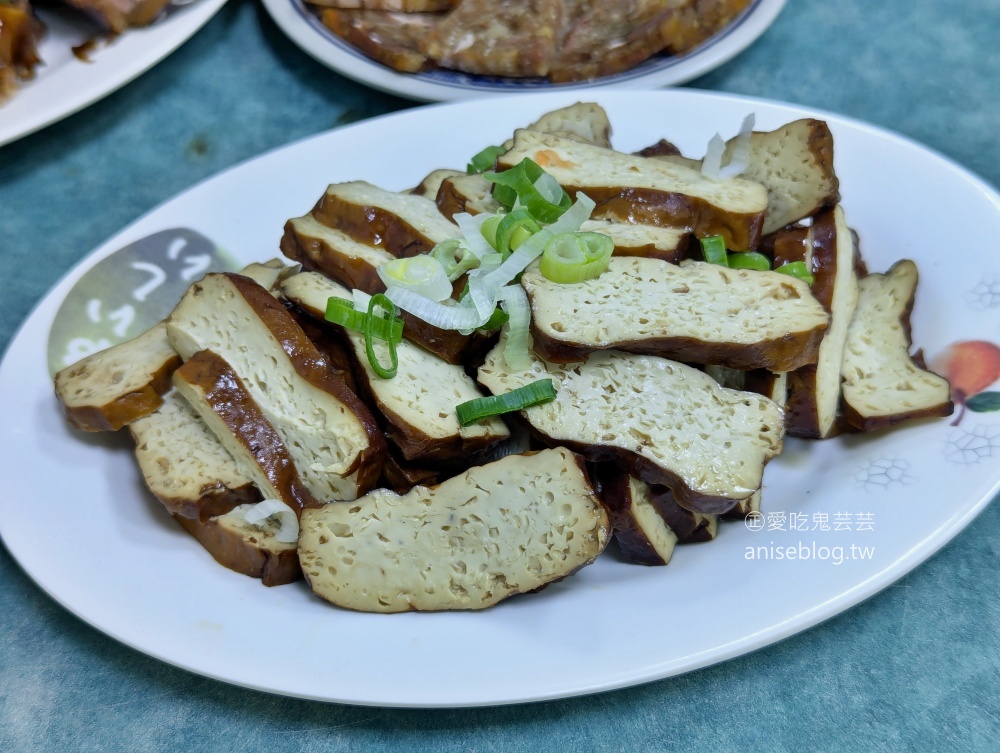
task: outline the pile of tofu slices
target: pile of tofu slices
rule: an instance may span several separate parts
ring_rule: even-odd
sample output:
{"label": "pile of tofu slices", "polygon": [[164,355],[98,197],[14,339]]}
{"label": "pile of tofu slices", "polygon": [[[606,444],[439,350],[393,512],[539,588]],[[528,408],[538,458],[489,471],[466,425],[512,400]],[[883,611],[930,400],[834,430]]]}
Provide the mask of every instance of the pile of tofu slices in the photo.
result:
{"label": "pile of tofu slices", "polygon": [[[506,331],[446,332],[405,313],[397,376],[381,379],[368,361],[364,336],[324,321],[328,298],[385,290],[376,269],[393,259],[429,252],[437,243],[461,235],[454,216],[497,211],[490,184],[482,175],[438,169],[411,191],[392,192],[361,181],[331,185],[309,213],[287,221],[280,248],[286,259],[250,265],[238,274],[213,273],[192,284],[169,317],[135,339],[83,359],[56,375],[56,390],[72,425],[87,432],[130,428],[142,477],[165,509],[223,565],[274,586],[303,577],[319,596],[342,607],[367,611],[478,609],[565,577],[593,561],[614,537],[624,559],[648,565],[666,565],[676,544],[711,540],[721,519],[740,518],[760,508],[763,466],[781,452],[784,435],[820,439],[952,412],[948,383],[911,356],[909,317],[918,277],[914,263],[901,260],[886,273],[868,273],[839,201],[831,132],[823,121],[805,119],[750,136],[749,165],[739,178],[714,179],[665,140],[632,155],[611,149],[609,118],[600,106],[580,103],[548,114],[513,135],[495,165],[501,171],[532,157],[573,196],[583,192],[597,204],[583,229],[609,235],[615,246],[608,270],[585,283],[555,284],[530,265],[520,278],[532,311],[530,364],[513,370],[502,355]],[[481,396],[506,392],[540,378],[553,379],[556,399],[512,414],[460,426],[455,405]],[[804,261],[813,283],[779,272],[731,268],[701,260],[699,238],[722,235],[730,252],[760,251],[779,264]]]}

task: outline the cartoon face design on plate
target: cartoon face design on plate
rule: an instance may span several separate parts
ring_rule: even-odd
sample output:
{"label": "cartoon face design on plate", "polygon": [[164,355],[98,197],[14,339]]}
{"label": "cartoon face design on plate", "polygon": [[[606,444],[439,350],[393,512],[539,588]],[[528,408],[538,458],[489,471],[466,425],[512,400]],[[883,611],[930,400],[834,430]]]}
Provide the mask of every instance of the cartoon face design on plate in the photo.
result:
{"label": "cartoon face design on plate", "polygon": [[235,271],[240,267],[233,258],[200,233],[185,227],[160,231],[140,239],[114,252],[97,263],[80,278],[61,304],[50,331],[48,343],[48,367],[51,375],[88,355],[135,337],[167,316],[191,282],[212,271]]}

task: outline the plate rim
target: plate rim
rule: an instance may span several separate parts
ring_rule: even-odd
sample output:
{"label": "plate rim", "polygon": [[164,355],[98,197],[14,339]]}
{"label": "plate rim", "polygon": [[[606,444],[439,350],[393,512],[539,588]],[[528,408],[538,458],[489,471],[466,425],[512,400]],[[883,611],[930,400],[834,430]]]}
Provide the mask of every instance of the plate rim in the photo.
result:
{"label": "plate rim", "polygon": [[[386,703],[378,700],[350,699],[297,694],[273,689],[264,685],[236,681],[169,658],[98,624],[75,609],[39,580],[26,566],[4,534],[4,522],[0,517],[0,535],[15,561],[34,583],[58,603],[85,622],[118,641],[154,658],[207,677],[253,689],[316,700],[354,705],[425,708],[452,708],[534,702],[577,696],[634,686],[688,672],[750,653],[808,629],[864,601],[911,571],[951,541],[987,507],[1000,489],[1000,477],[996,477],[989,492],[941,529],[931,541],[919,541],[902,557],[833,600],[817,605],[765,634],[745,636],[727,645],[725,650],[712,652],[678,670],[663,672],[657,671],[646,677],[629,677],[574,692],[555,692],[551,694],[464,704],[448,702],[435,704],[413,703]],[[166,206],[221,176],[293,147],[302,147],[341,131],[363,128],[373,121],[404,119],[419,111],[463,107],[467,102],[432,105],[388,114],[305,138],[254,157],[195,184],[165,201],[116,233],[74,265],[40,298],[6,345],[0,364],[0,383],[7,381],[8,356],[27,328],[43,311],[56,293],[122,244]],[[657,96],[688,96],[790,109],[800,113],[833,119],[918,148],[974,184],[1000,212],[1000,195],[987,181],[948,157],[921,143],[885,128],[816,108],[746,96],[699,90],[653,92]],[[540,100],[552,99],[552,93],[533,93],[515,96]],[[638,92],[622,92],[616,96],[604,92],[600,96],[635,97]]]}
{"label": "plate rim", "polygon": [[309,15],[304,6],[304,0],[261,0],[274,22],[297,46],[332,71],[385,93],[423,102],[442,102],[534,92],[566,92],[590,89],[642,89],[683,84],[724,64],[751,46],[775,22],[787,0],[753,0],[735,21],[705,42],[684,54],[667,58],[663,64],[645,73],[635,74],[635,69],[594,81],[559,84],[532,84],[521,90],[515,81],[497,85],[475,83],[477,76],[469,76],[472,82],[466,85],[433,80],[421,75],[399,72],[368,58],[346,43],[325,32],[319,20]]}

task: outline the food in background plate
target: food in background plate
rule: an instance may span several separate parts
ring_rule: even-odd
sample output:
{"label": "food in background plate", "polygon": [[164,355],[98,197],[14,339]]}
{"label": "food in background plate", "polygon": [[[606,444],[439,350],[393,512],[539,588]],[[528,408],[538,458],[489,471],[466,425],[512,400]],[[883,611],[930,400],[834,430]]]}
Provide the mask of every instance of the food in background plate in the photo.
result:
{"label": "food in background plate", "polygon": [[457,0],[453,3],[428,0],[308,0],[330,30],[374,60],[402,73],[441,68],[482,76],[541,79],[557,82],[590,80],[626,71],[659,54],[680,55],[707,40],[735,19],[749,5],[749,0],[634,0],[596,4],[585,0],[510,0],[498,3],[487,0]]}
{"label": "food in background plate", "polygon": [[[33,79],[37,65],[45,65],[37,50],[38,43],[44,33],[44,25],[36,16],[28,0],[0,0],[0,106],[15,93],[19,82]],[[62,0],[65,4],[91,19],[110,40],[131,28],[143,27],[157,21],[173,0]],[[74,48],[74,54],[84,60],[97,40],[93,39]],[[175,5],[187,4],[188,1],[174,1]]]}
{"label": "food in background plate", "polygon": [[44,26],[34,15],[29,0],[0,0],[0,104],[13,95],[20,81],[31,79],[34,75],[34,69],[41,62],[37,50],[38,42],[44,32]]}

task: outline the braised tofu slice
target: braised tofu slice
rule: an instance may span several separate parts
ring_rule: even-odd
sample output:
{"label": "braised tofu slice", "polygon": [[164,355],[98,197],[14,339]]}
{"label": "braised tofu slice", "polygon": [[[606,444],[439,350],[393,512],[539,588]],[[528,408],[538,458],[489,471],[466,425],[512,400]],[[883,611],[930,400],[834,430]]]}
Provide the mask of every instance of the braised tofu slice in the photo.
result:
{"label": "braised tofu slice", "polygon": [[520,411],[533,430],[549,442],[569,446],[592,461],[612,460],[648,483],[668,486],[683,507],[701,513],[723,513],[760,488],[764,465],[782,450],[783,416],[781,408],[763,396],[721,388],[711,377],[692,367],[661,358],[614,351],[595,352],[578,364],[558,365],[533,357],[528,369],[511,369],[504,357],[505,333],[478,371],[478,381],[495,394],[507,392],[540,379],[552,378],[557,393],[554,400]]}
{"label": "braised tofu slice", "polygon": [[413,610],[483,609],[515,594],[533,591],[571,574],[593,561],[604,549],[612,533],[607,514],[593,489],[580,458],[562,447],[527,455],[515,455],[469,470],[432,488],[418,486],[402,496],[387,490],[376,490],[354,502],[332,504],[303,513],[298,549],[304,576],[317,595],[341,607],[368,612],[397,612]]}
{"label": "braised tofu slice", "polygon": [[855,267],[855,237],[847,225],[843,209],[838,206],[820,213],[809,228],[804,259],[814,278],[811,288],[814,295],[830,315],[830,324],[820,346],[816,363],[789,372],[786,429],[790,435],[807,438],[826,438],[836,433],[841,395],[841,370],[849,326],[858,300],[858,283]]}
{"label": "braised tofu slice", "polygon": [[312,214],[290,219],[286,222],[280,246],[284,255],[302,264],[304,268],[321,271],[327,276],[351,288],[376,292],[384,287],[377,273],[378,268],[396,257],[382,247],[360,242],[343,232],[322,224]]}
{"label": "braised tofu slice", "polygon": [[[502,419],[494,418],[466,426],[460,424],[455,410],[458,404],[483,397],[483,393],[460,365],[450,364],[406,339],[397,344],[398,372],[393,379],[384,379],[377,375],[368,360],[364,334],[344,329],[343,334],[354,356],[355,369],[362,391],[368,394],[385,420],[387,434],[408,461],[440,462],[457,460],[510,437],[510,433]],[[351,291],[314,272],[303,272],[283,282],[284,297],[322,322],[329,297],[352,301]],[[376,357],[382,362],[388,362],[388,347],[383,341],[372,341]]]}
{"label": "braised tofu slice", "polygon": [[[753,132],[750,136],[749,164],[741,177],[765,185],[768,196],[768,204],[762,232],[767,235],[836,204],[839,200],[839,182],[834,169],[834,139],[825,121],[814,119],[800,119],[786,124],[771,132]],[[701,170],[702,161],[668,153],[656,158]],[[723,165],[732,159],[739,137],[734,137],[727,142],[723,157]]]}
{"label": "braised tofu slice", "polygon": [[841,371],[843,400],[846,419],[851,426],[862,431],[872,431],[915,418],[949,416],[953,409],[948,380],[917,365],[910,355],[909,319],[918,280],[918,269],[911,260],[897,262],[886,274],[869,274],[860,281],[858,303],[848,329]]}
{"label": "braised tofu slice", "polygon": [[688,228],[648,225],[618,221],[609,219],[586,220],[579,229],[583,232],[598,232],[611,238],[614,243],[614,256],[637,256],[657,259],[675,264],[689,257],[691,245],[697,241]]}
{"label": "braised tofu slice", "polygon": [[275,428],[262,408],[254,399],[244,382],[227,362],[213,351],[203,350],[194,354],[173,374],[173,383],[177,391],[190,405],[234,460],[237,471],[251,480],[265,498],[279,500],[298,514],[305,508],[322,504],[308,489],[300,469],[302,465],[302,448],[288,444]]}
{"label": "braised tofu slice", "polygon": [[278,300],[258,285],[238,275],[211,274],[191,286],[168,319],[168,331],[171,342],[184,359],[190,359],[197,351],[211,350],[229,364],[288,449],[295,455],[298,472],[313,495],[321,500],[352,499],[370,489],[379,475],[386,444],[370,411],[344,383],[331,374],[329,364]]}
{"label": "braised tofu slice", "polygon": [[600,496],[608,510],[612,524],[614,538],[623,557],[630,562],[651,566],[665,566],[671,559],[678,537],[652,503],[649,486],[640,480],[614,467],[607,469],[608,464],[604,464],[600,476]]}
{"label": "braised tofu slice", "polygon": [[135,443],[136,460],[148,488],[172,515],[203,521],[224,514],[240,505],[259,501],[260,493],[250,477],[241,471],[232,456],[188,402],[175,389],[165,394],[163,404],[155,411],[129,425],[129,431]]}
{"label": "braised tofu slice", "polygon": [[176,517],[177,521],[191,536],[195,538],[218,563],[229,569],[247,576],[260,579],[264,586],[284,585],[302,578],[296,543],[277,540],[278,526],[273,520],[266,520],[257,525],[247,522],[245,515],[253,506],[249,504],[240,506],[225,514],[216,516],[204,521],[188,518]]}
{"label": "braised tofu slice", "polygon": [[394,257],[407,257],[429,252],[439,242],[460,236],[460,229],[439,212],[433,200],[423,196],[389,191],[363,181],[331,184],[310,214],[322,224],[340,231],[358,242],[382,248]]}
{"label": "braised tofu slice", "polygon": [[86,357],[55,374],[55,389],[70,425],[86,431],[115,431],[157,410],[162,404],[162,396],[170,387],[171,373],[181,364],[181,358],[168,339],[165,325],[160,323],[133,339]]}
{"label": "braised tofu slice", "polygon": [[562,363],[581,359],[595,350],[616,349],[656,355],[687,363],[712,364],[741,369],[791,370],[815,361],[829,318],[804,281],[776,272],[729,268],[702,262],[688,262],[680,266],[654,259],[635,257],[611,257],[608,269],[598,277],[572,284],[555,283],[543,276],[537,262],[524,271],[520,282],[530,299],[535,350],[547,360]]}
{"label": "braised tofu slice", "polygon": [[735,251],[753,249],[759,244],[767,202],[767,190],[761,184],[742,179],[714,180],[691,168],[656,159],[627,154],[553,135],[520,128],[515,134],[512,148],[497,159],[498,170],[513,168],[525,158],[531,158],[553,176],[572,197],[582,192],[597,203],[592,217],[647,224],[690,227],[698,237],[723,235],[727,248]]}

